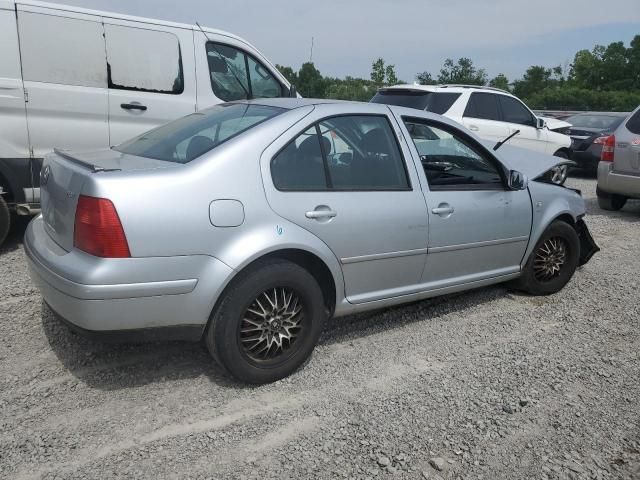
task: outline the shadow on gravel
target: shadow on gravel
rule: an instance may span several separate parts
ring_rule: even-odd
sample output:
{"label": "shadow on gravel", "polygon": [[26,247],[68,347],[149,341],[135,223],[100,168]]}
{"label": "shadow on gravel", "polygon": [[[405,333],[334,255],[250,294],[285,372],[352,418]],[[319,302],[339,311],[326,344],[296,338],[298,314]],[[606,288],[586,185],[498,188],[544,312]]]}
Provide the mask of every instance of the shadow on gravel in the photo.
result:
{"label": "shadow on gravel", "polygon": [[[105,390],[114,390],[140,387],[148,384],[207,376],[210,381],[224,388],[243,389],[258,388],[237,382],[227,376],[217,367],[202,343],[180,342],[163,342],[132,344],[102,343],[85,338],[73,332],[57,318],[43,301],[41,312],[43,329],[53,351],[65,368],[80,381],[94,388]],[[463,312],[478,305],[506,296],[505,288],[490,287],[482,289],[425,300],[404,305],[330,320],[323,333],[319,343],[325,345],[340,343],[397,328],[401,328],[412,323],[433,320],[447,314]]]}
{"label": "shadow on gravel", "polygon": [[626,222],[635,223],[640,222],[640,200],[629,199],[621,211],[608,211],[601,209],[598,205],[597,198],[585,198],[585,205],[588,216],[599,216],[615,218]]}
{"label": "shadow on gravel", "polygon": [[0,248],[0,255],[7,252],[16,250],[21,246],[26,228],[32,217],[20,216],[13,216],[11,228],[5,241]]}

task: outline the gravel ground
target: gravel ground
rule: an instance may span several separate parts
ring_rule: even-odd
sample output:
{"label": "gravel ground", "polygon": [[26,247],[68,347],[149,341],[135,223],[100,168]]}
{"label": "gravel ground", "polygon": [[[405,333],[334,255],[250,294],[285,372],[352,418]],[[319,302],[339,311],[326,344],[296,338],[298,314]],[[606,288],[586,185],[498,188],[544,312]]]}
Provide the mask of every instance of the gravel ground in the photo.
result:
{"label": "gravel ground", "polygon": [[214,367],[202,345],[183,343],[112,345],[89,342],[70,332],[53,317],[28,279],[19,230],[0,253],[0,478],[384,478],[523,479],[640,478],[640,254],[640,202],[631,202],[619,213],[605,213],[596,206],[594,180],[573,178],[568,183],[583,190],[589,209],[588,223],[601,250],[561,293],[543,299],[513,293],[499,286],[332,321],[309,363],[289,378],[268,386],[244,387],[222,376]]}

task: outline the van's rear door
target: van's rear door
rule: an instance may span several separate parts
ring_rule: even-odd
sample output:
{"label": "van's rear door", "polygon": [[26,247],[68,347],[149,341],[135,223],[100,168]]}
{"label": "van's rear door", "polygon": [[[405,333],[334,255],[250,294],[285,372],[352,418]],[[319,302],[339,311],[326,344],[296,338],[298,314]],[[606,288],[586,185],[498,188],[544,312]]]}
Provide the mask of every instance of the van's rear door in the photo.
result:
{"label": "van's rear door", "polygon": [[111,145],[117,145],[159,125],[196,111],[195,72],[192,31],[188,29],[109,18],[104,18],[107,60],[109,67],[108,77],[109,93],[109,128]]}
{"label": "van's rear door", "polygon": [[629,174],[640,175],[640,106],[627,120],[622,123],[615,133],[616,139],[616,143],[614,155],[614,164],[613,166],[614,172]]}

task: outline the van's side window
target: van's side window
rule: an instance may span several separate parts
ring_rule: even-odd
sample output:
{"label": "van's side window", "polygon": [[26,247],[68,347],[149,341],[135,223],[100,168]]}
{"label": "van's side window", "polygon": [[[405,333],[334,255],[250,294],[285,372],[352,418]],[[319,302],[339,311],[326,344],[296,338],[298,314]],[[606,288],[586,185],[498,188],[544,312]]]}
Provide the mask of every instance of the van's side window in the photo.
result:
{"label": "van's side window", "polygon": [[171,33],[109,24],[105,24],[105,31],[109,88],[171,94],[181,94],[184,90],[184,83],[180,47],[178,38]]}
{"label": "van's side window", "polygon": [[96,21],[74,19],[28,12],[19,12],[18,17],[23,76],[24,80],[57,84],[106,88],[107,84],[104,51],[104,41],[101,24]]}
{"label": "van's side window", "polygon": [[206,47],[212,87],[214,94],[223,101],[230,101],[249,98],[268,98],[279,97],[283,95],[283,88],[279,81],[273,76],[267,68],[247,53],[232,46],[207,41]]}

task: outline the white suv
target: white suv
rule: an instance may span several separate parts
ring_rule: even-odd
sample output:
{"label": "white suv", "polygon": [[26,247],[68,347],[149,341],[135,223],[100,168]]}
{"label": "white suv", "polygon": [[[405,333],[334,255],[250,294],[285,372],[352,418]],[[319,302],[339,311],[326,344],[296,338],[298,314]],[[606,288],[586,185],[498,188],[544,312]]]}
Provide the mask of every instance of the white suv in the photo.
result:
{"label": "white suv", "polygon": [[464,85],[440,85],[428,86],[416,85],[399,85],[380,89],[370,102],[376,103],[391,104],[425,110],[448,117],[460,123],[482,138],[497,142],[503,140],[516,131],[521,131],[508,141],[512,145],[569,159],[571,140],[569,136],[552,131],[547,127],[546,120],[537,116],[519,99],[505,91],[496,88]]}

